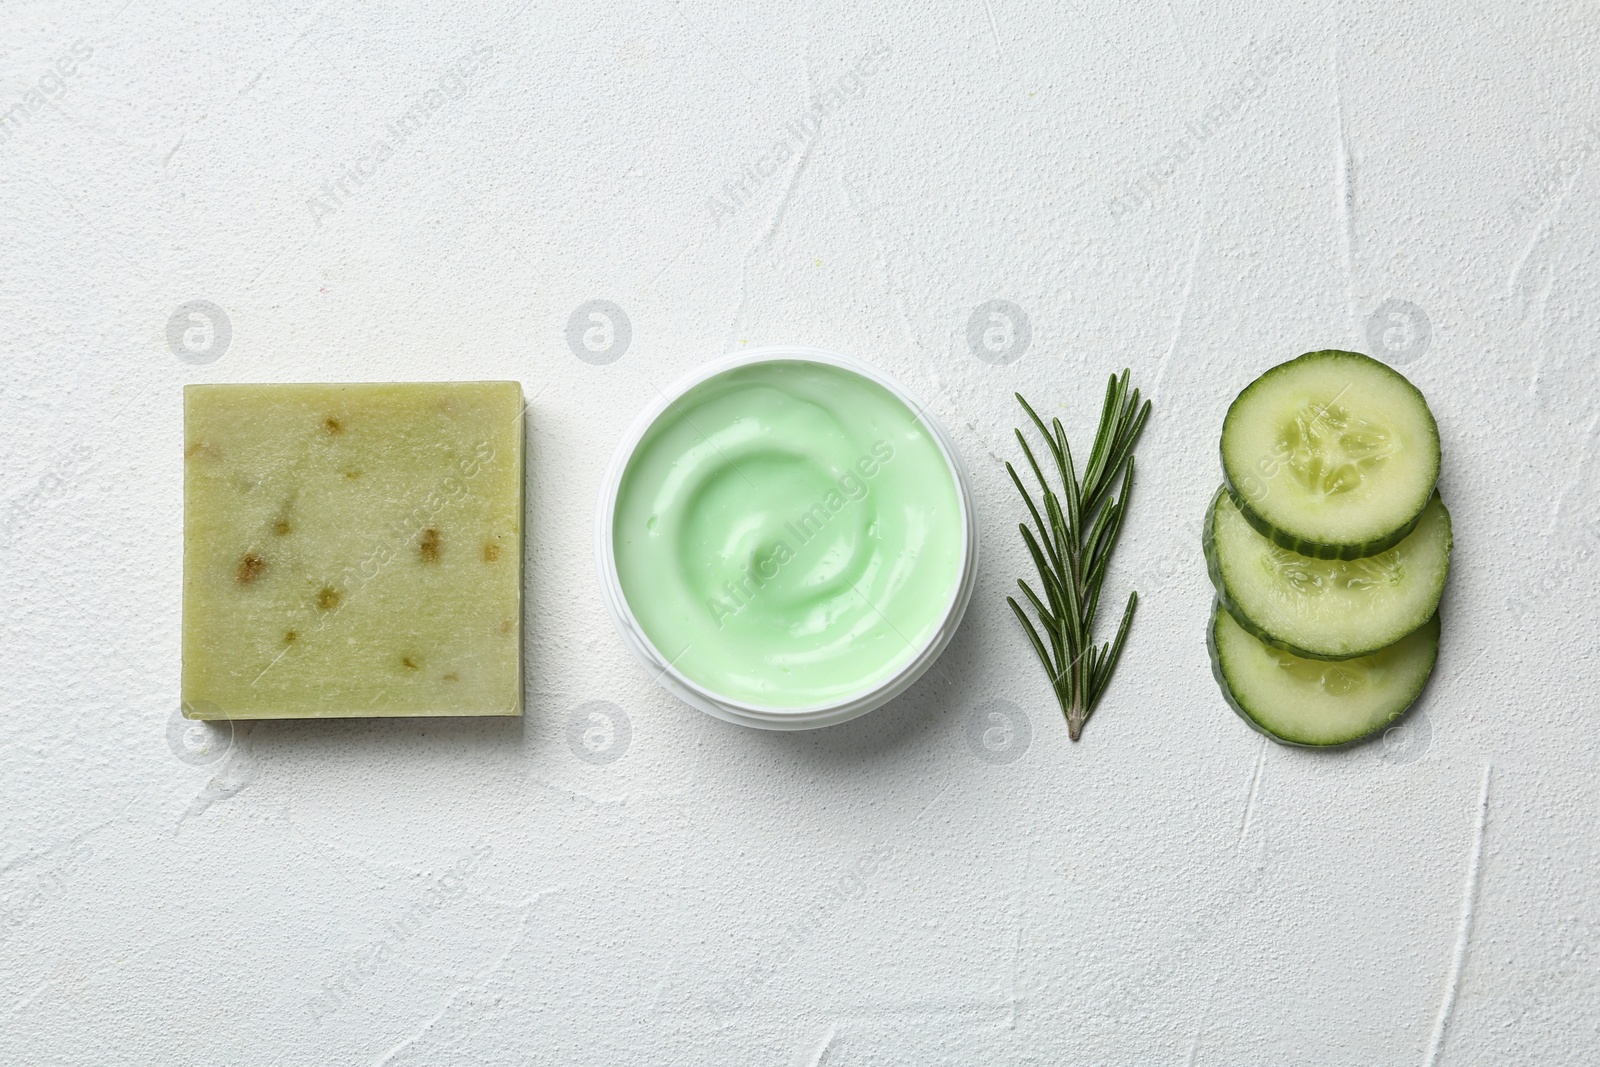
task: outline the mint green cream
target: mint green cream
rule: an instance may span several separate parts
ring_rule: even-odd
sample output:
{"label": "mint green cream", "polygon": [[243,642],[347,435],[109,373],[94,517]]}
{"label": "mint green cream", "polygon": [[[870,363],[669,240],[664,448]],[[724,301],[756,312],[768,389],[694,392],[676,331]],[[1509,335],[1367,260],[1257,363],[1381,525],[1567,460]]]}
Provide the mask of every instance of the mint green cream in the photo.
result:
{"label": "mint green cream", "polygon": [[632,453],[620,482],[613,527],[615,564],[628,607],[659,653],[689,680],[727,700],[781,708],[812,707],[861,693],[890,678],[925,646],[942,622],[957,587],[965,551],[963,513],[951,467],[929,429],[895,394],[858,373],[825,363],[776,359],[727,370],[693,387],[655,420]]}

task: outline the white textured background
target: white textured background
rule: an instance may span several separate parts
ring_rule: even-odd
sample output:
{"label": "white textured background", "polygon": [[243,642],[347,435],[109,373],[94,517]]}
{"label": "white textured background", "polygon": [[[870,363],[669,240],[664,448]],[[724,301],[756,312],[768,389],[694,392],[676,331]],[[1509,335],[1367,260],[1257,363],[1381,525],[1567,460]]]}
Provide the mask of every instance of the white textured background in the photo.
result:
{"label": "white textured background", "polygon": [[[1592,1064],[1600,1036],[1600,786],[1596,782],[1596,285],[1600,280],[1600,17],[1590,3],[1268,4],[1247,15],[1188,0],[898,3],[870,15],[838,0],[734,12],[711,2],[420,4],[408,15],[298,0],[6,4],[0,18],[0,501],[0,1062],[7,1064]],[[773,736],[719,723],[664,696],[626,654],[599,601],[590,546],[593,496],[615,440],[658,385],[726,350],[784,340],[831,347],[872,360],[924,396],[957,437],[978,486],[985,561],[967,622],[932,674],[893,706],[823,733]],[[182,386],[185,382],[520,378],[531,400],[526,720],[250,723],[209,735],[178,724]],[[1319,755],[1266,744],[1228,712],[1211,681],[1202,635],[1210,595],[1197,538],[1225,405],[1260,370],[1311,348],[1378,345],[1426,391],[1440,423],[1457,543],[1438,672],[1408,726],[1384,743]],[[1087,441],[1105,373],[1126,364],[1156,403],[1111,593],[1136,583],[1144,599],[1117,683],[1075,746],[1002,598],[1025,561],[1004,469],[1019,388]],[[589,300],[614,301],[632,327],[604,353],[568,345],[568,320]],[[973,311],[992,299],[1013,303],[1009,364],[968,343]],[[184,312],[173,346],[168,321],[195,299],[227,315],[227,337]],[[388,153],[377,144],[413,108],[423,119]]]}

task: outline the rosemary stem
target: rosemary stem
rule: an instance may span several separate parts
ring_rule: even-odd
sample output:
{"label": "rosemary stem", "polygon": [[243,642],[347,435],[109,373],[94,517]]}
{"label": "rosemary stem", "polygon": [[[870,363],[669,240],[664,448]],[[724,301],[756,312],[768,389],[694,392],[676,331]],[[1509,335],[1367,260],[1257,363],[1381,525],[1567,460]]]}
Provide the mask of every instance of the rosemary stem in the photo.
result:
{"label": "rosemary stem", "polygon": [[1133,593],[1114,640],[1101,647],[1094,642],[1092,631],[1107,567],[1127,505],[1133,479],[1133,448],[1149,414],[1150,402],[1140,403],[1140,390],[1130,389],[1128,369],[1110,377],[1094,441],[1081,479],[1059,418],[1048,425],[1019,393],[1016,397],[1055,463],[1061,491],[1052,486],[1020,428],[1016,439],[1037,482],[1041,503],[1037,503],[1010,463],[1006,468],[1040,534],[1037,540],[1025,522],[1019,527],[1039,577],[1049,608],[1023,580],[1019,583],[1049,642],[1042,640],[1029,615],[1013,597],[1008,599],[1046,671],[1072,740],[1076,742],[1101,699],[1122,651],[1137,595]]}

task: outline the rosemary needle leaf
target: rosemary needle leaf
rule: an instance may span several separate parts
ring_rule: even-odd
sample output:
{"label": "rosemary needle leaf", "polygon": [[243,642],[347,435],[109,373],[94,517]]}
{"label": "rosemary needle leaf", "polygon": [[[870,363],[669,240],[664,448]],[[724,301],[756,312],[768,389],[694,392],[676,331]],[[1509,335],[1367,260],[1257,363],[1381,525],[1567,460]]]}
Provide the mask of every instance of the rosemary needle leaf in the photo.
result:
{"label": "rosemary needle leaf", "polygon": [[1027,506],[1037,529],[1041,534],[1046,528],[1036,506],[1024,487],[1012,464],[1008,461],[1005,465],[1008,473]]}
{"label": "rosemary needle leaf", "polygon": [[1025,525],[1019,524],[1022,535],[1033,559],[1052,606],[1057,612],[1061,611],[1064,599],[1058,576],[1059,569],[1046,564],[1044,555],[1032,533]]}
{"label": "rosemary needle leaf", "polygon": [[1052,667],[1050,658],[1043,645],[1033,624],[1014,598],[1008,596],[1007,601],[1023,625],[1036,652],[1047,673],[1054,679],[1056,674]]}
{"label": "rosemary needle leaf", "polygon": [[1055,616],[1043,604],[1024,580],[1018,578],[1018,584],[1042,620],[1051,639],[1052,649],[1058,659],[1062,653],[1060,628]]}
{"label": "rosemary needle leaf", "polygon": [[[1063,461],[1063,457],[1056,442],[1044,425],[1042,420],[1022,396],[1018,394],[1014,394],[1045,441],[1057,462],[1059,468]],[[1021,431],[1017,430],[1017,435],[1021,438]]]}
{"label": "rosemary needle leaf", "polygon": [[1107,659],[1101,686],[1108,682],[1120,656],[1122,647],[1130,627],[1137,605],[1137,591],[1130,593],[1116,636],[1110,646],[1110,653]]}

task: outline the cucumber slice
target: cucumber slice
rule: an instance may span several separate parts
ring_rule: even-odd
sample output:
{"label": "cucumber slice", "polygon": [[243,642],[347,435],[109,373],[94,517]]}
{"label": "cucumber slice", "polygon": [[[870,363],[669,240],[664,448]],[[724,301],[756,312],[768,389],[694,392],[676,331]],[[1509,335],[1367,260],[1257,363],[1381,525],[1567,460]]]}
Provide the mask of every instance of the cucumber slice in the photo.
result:
{"label": "cucumber slice", "polygon": [[1438,615],[1396,643],[1369,656],[1337,661],[1306,659],[1266,645],[1245,631],[1219,603],[1214,607],[1208,641],[1214,674],[1228,703],[1249,725],[1280,743],[1305,747],[1328,747],[1354,742],[1386,727],[1403,713],[1420,694],[1436,660],[1440,630]]}
{"label": "cucumber slice", "polygon": [[1203,536],[1204,551],[1218,598],[1240,627],[1267,644],[1311,659],[1346,659],[1378,652],[1424,624],[1436,612],[1448,571],[1452,540],[1450,517],[1436,491],[1412,532],[1396,545],[1376,555],[1354,560],[1317,559],[1296,554],[1260,534],[1246,521],[1225,489],[1219,489],[1209,510]]}
{"label": "cucumber slice", "polygon": [[1410,532],[1432,495],[1439,469],[1440,448],[1436,423],[1423,396],[1406,378],[1384,364],[1358,353],[1329,350],[1309,353],[1267,371],[1242,391],[1229,408],[1222,431],[1221,450],[1226,483],[1245,518],[1264,535],[1299,554],[1326,559],[1352,559],[1373,555],[1395,545]]}

